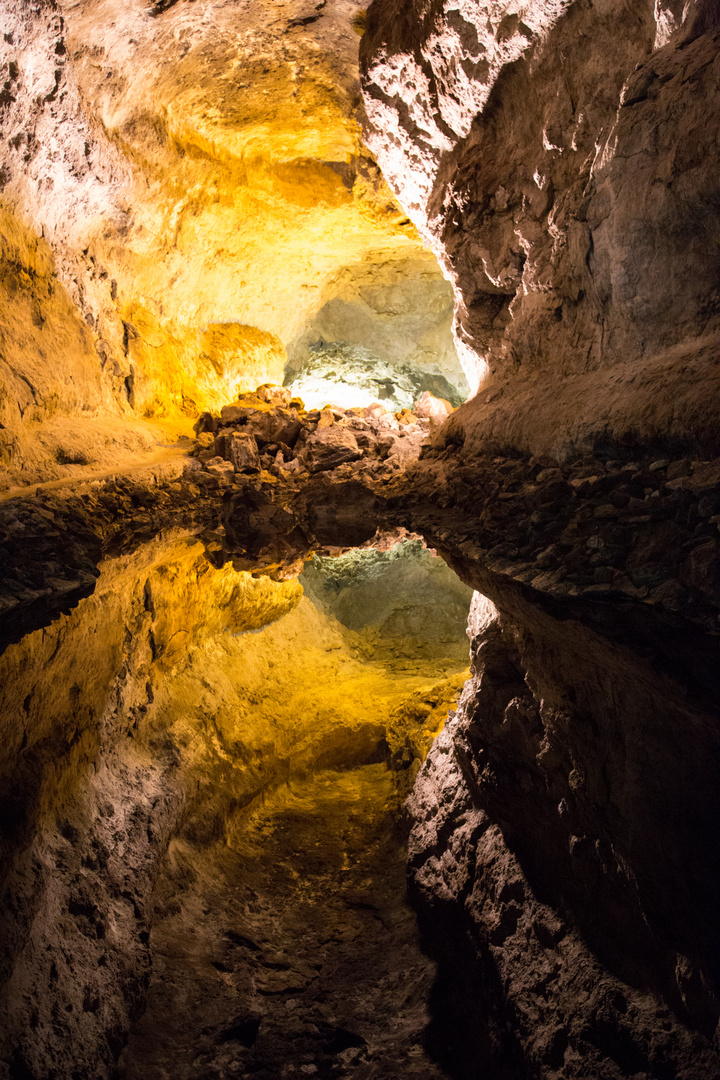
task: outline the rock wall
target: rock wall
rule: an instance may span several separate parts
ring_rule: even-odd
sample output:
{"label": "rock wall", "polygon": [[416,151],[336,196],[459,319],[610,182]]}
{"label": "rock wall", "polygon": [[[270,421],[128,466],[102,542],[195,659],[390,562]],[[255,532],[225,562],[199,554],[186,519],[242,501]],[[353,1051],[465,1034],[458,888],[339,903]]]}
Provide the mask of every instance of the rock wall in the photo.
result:
{"label": "rock wall", "polygon": [[[717,1072],[718,952],[713,928],[717,899],[717,762],[712,752],[717,713],[693,699],[670,664],[641,658],[654,627],[636,628],[634,648],[620,647],[578,620],[556,620],[526,595],[460,561],[455,567],[495,599],[504,613],[478,594],[472,631],[473,672],[456,715],[435,742],[411,796],[410,879],[430,949],[441,965],[436,1023],[452,1027],[437,1051],[454,1076],[497,1075],[619,1078],[628,1075],[706,1077]],[[463,970],[461,987],[451,988],[458,964]]]}
{"label": "rock wall", "polygon": [[[168,433],[131,422],[151,418],[170,420],[187,434],[189,418],[265,381],[282,382],[286,351],[323,307],[343,291],[354,266],[386,283],[395,263],[422,263],[416,278],[448,308],[447,287],[360,140],[357,61],[359,0],[289,1],[215,5],[213,18],[191,4],[51,4],[4,0],[0,64],[4,87],[0,101],[0,188],[3,218],[3,283],[4,360],[14,372],[7,389],[14,425],[1,431],[7,486],[63,474],[62,455],[94,461],[111,456],[102,435],[120,451],[148,449]],[[402,314],[386,319],[380,353],[389,340],[426,366],[456,364],[447,310],[414,321],[425,342],[410,341]],[[28,308],[28,328],[15,324],[21,307]],[[63,432],[43,431],[50,415]],[[98,415],[109,420],[103,433],[93,423]],[[62,434],[76,446],[65,452]]]}
{"label": "rock wall", "polygon": [[[445,312],[410,312],[386,327],[387,282],[407,263],[429,297],[445,301],[439,279],[425,280],[415,234],[358,139],[352,0],[215,5],[83,3],[50,8],[6,0],[3,188],[2,361],[9,390],[1,404],[5,459],[28,481],[86,467],[100,442],[147,450],[155,435],[121,426],[140,414],[187,416],[205,406],[192,456],[155,472],[2,502],[3,771],[5,908],[2,1070],[9,1080],[107,1074],[146,995],[152,890],[159,889],[164,924],[188,927],[218,853],[250,802],[289,777],[387,760],[406,784],[440,726],[460,676],[443,655],[439,681],[422,666],[403,673],[399,644],[418,613],[393,609],[386,622],[403,630],[384,657],[367,625],[355,630],[303,599],[293,581],[308,557],[419,534],[480,594],[473,630],[474,670],[460,708],[419,775],[412,803],[411,880],[429,947],[440,963],[429,1036],[437,1060],[460,1080],[479,1075],[694,1080],[720,1073],[715,1033],[720,1012],[717,809],[718,444],[717,439],[717,15],[715,5],[616,0],[530,3],[374,0],[361,44],[370,147],[455,289],[455,333],[469,380],[485,378],[478,395],[439,427],[436,416],[336,408],[306,410],[281,387],[232,399],[244,378],[280,378],[287,341],[304,349],[314,328],[336,334],[362,311],[389,348],[427,331],[439,356]],[[189,883],[186,915],[173,924],[175,893]],[[364,774],[381,801],[389,786]]]}
{"label": "rock wall", "polygon": [[[382,263],[375,259],[342,269],[326,286],[327,300],[319,306],[300,333],[288,346],[288,359],[285,382],[310,405],[370,404],[374,399],[388,403],[390,384],[403,376],[410,394],[401,404],[395,395],[395,408],[410,406],[419,395],[418,388],[427,389],[457,405],[467,398],[468,388],[452,339],[453,294],[450,285],[440,276],[436,261],[429,251],[407,258],[388,260]],[[360,363],[351,376],[350,367],[332,347],[336,344],[353,349]],[[343,383],[365,389],[367,396],[343,401]],[[324,363],[322,391],[318,386],[318,363]],[[363,349],[372,354],[364,364],[361,360]],[[326,394],[321,400],[307,392]],[[424,376],[428,386],[421,385]]]}
{"label": "rock wall", "polygon": [[[714,472],[717,455],[717,8],[714,4],[612,3],[375,3],[369,10],[361,57],[369,144],[404,207],[434,250],[455,290],[455,331],[467,371],[475,371],[480,392],[451,416],[407,474],[399,522],[420,532],[479,593],[473,636],[473,675],[457,714],[434,744],[411,799],[410,879],[429,948],[441,963],[431,1031],[436,1053],[454,1077],[702,1077],[717,1074],[718,954],[712,923],[717,904],[717,643],[719,545],[714,495],[699,508],[691,489]],[[707,554],[704,615],[685,603]]]}
{"label": "rock wall", "polygon": [[684,8],[641,0],[634,3],[533,3],[520,9],[512,3],[397,5],[378,0],[370,9],[361,57],[369,142],[383,170],[455,285],[456,333],[466,359],[481,379],[482,390],[451,424],[476,447],[489,441],[556,455],[594,449],[601,440],[617,444],[671,437],[705,454],[717,451],[717,144],[717,12],[715,4],[698,2]]}
{"label": "rock wall", "polygon": [[[150,960],[147,945],[151,917],[148,902],[161,854],[198,791],[190,775],[204,754],[208,780],[212,763],[224,768],[208,733],[200,734],[190,772],[182,776],[177,749],[156,720],[173,662],[186,662],[178,647],[187,618],[192,618],[197,643],[218,633],[258,627],[288,611],[300,598],[299,586],[254,582],[231,571],[212,571],[201,559],[197,542],[178,539],[174,545],[157,541],[126,558],[105,563],[95,594],[71,614],[28,636],[3,654],[2,716],[6,740],[2,763],[3,848],[2,1029],[2,1075],[103,1075],[120,1052],[130,1020],[142,1010]],[[183,595],[183,608],[171,604],[179,590]]]}
{"label": "rock wall", "polygon": [[[242,832],[250,809],[273,792],[278,815],[296,798],[288,784],[308,782],[313,810],[312,775],[373,765],[383,830],[393,830],[386,800],[391,792],[393,809],[460,690],[467,671],[459,617],[439,634],[414,590],[427,575],[419,561],[411,587],[395,584],[395,604],[416,634],[400,652],[392,626],[363,637],[306,597],[296,579],[280,583],[209,563],[203,545],[188,532],[161,530],[150,541],[129,529],[126,554],[105,557],[93,573],[84,554],[87,583],[74,594],[49,577],[50,587],[65,595],[67,614],[45,608],[42,624],[3,649],[0,704],[5,739],[0,762],[2,929],[0,936],[0,1073],[4,1078],[110,1076],[133,1023],[145,1009],[154,955],[150,937],[155,923],[173,913],[161,897],[177,893],[193,902],[192,886],[226,862],[230,835]],[[77,503],[63,525],[82,543]],[[331,798],[334,781],[319,779],[319,799]],[[444,587],[456,604],[466,587]],[[70,551],[70,534],[64,530],[58,547]],[[400,918],[411,937],[413,929],[407,913]],[[395,888],[389,903],[402,903],[402,894]],[[35,520],[50,512],[38,503]],[[397,835],[391,861],[397,869]]]}

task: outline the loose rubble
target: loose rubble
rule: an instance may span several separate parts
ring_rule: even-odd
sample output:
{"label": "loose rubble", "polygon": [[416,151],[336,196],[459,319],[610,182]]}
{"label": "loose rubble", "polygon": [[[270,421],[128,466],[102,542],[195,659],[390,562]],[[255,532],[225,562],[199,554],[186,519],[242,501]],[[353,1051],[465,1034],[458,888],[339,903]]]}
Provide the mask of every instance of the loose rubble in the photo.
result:
{"label": "loose rubble", "polygon": [[440,549],[456,549],[496,573],[504,574],[543,593],[605,603],[632,600],[661,607],[716,629],[720,611],[717,590],[720,579],[720,461],[644,457],[604,460],[589,455],[567,464],[550,459],[490,456],[460,463],[455,448],[427,447],[407,478],[407,488],[413,492],[413,527]]}
{"label": "loose rubble", "polygon": [[197,441],[177,476],[141,482],[124,479],[86,485],[78,496],[46,492],[0,503],[0,615],[7,628],[0,639],[5,643],[46,622],[92,592],[100,557],[132,548],[168,528],[199,530],[213,565],[231,561],[236,567],[284,580],[296,576],[313,553],[334,555],[347,548],[382,544],[387,535],[421,535],[450,559],[465,559],[548,596],[597,604],[642,603],[716,631],[720,612],[720,462],[643,455],[605,460],[588,455],[569,463],[547,458],[490,455],[462,460],[455,445],[433,445],[432,426],[450,405],[425,394],[412,410],[388,414],[380,403],[361,409],[327,408],[309,411],[283,387],[264,386],[223,408],[219,416],[204,412],[196,423]]}
{"label": "loose rubble", "polygon": [[235,474],[257,474],[263,470],[282,479],[284,473],[311,474],[330,471],[348,463],[354,476],[379,479],[391,476],[417,457],[430,434],[432,420],[441,415],[444,419],[452,409],[450,403],[424,392],[419,400],[417,413],[408,409],[392,414],[377,402],[367,407],[344,409],[333,405],[306,411],[302,401],[285,388],[265,385],[250,393],[240,395],[237,403],[223,407],[219,417],[207,412],[201,415],[195,426],[199,442],[194,453],[200,468],[195,465],[196,482],[208,483],[200,471],[217,478],[224,477],[231,483]]}

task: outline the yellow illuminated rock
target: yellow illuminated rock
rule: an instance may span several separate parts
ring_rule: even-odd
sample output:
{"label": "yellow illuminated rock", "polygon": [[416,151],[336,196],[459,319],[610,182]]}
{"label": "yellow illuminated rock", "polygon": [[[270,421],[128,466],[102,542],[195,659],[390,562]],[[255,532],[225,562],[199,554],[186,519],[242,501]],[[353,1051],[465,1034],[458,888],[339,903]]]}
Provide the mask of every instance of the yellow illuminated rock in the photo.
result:
{"label": "yellow illuminated rock", "polygon": [[[316,6],[300,0],[255,0],[250,4],[191,4],[147,6],[140,0],[62,0],[59,18],[13,9],[2,46],[16,86],[4,120],[9,142],[0,156],[3,181],[3,258],[10,268],[40,260],[38,275],[23,271],[0,302],[9,323],[17,301],[25,310],[31,356],[19,340],[11,342],[12,398],[29,404],[3,434],[2,458],[9,470],[6,484],[64,475],[71,458],[101,462],[102,441],[87,423],[97,414],[125,420],[173,420],[221,405],[262,382],[282,382],[289,345],[296,363],[308,340],[316,340],[315,315],[342,336],[375,346],[384,358],[458,368],[450,332],[450,290],[361,143],[355,17],[363,14],[357,0],[332,0]],[[37,439],[27,424],[48,421],[52,414],[78,417],[82,449],[65,452],[61,440]],[[121,446],[128,437],[147,451],[164,434],[142,427],[125,436],[111,426],[105,430]],[[19,219],[27,231],[20,247],[35,254],[17,260]],[[327,311],[336,296],[347,304],[344,315]]]}

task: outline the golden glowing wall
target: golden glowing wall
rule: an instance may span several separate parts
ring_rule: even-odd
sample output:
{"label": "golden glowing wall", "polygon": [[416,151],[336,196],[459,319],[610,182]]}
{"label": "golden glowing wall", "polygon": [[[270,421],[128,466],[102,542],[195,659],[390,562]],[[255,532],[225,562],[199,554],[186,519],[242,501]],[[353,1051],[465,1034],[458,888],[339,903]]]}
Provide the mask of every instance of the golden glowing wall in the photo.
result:
{"label": "golden glowing wall", "polygon": [[[5,113],[2,176],[4,205],[38,234],[42,232],[55,255],[58,276],[78,310],[71,341],[55,340],[38,324],[49,366],[72,369],[73,391],[86,410],[100,405],[136,417],[192,416],[264,381],[282,381],[286,344],[296,339],[316,310],[328,301],[328,286],[346,266],[389,264],[420,251],[419,239],[360,142],[357,36],[352,23],[361,5],[353,0],[329,0],[323,5],[277,0],[213,4],[211,18],[204,6],[180,2],[155,15],[139,0],[60,2],[60,14],[17,10],[0,51],[13,76],[12,101]],[[73,412],[59,395],[58,409]]]}

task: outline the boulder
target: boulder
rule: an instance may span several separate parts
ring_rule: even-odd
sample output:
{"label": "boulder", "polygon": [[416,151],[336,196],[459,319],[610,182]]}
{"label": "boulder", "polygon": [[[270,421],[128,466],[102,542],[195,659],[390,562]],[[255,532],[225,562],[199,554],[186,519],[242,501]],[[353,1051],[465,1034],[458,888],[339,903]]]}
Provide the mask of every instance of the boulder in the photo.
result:
{"label": "boulder", "polygon": [[303,450],[303,458],[312,472],[334,469],[341,464],[359,459],[362,455],[355,436],[348,428],[335,424],[329,427],[320,428],[308,438]]}
{"label": "boulder", "polygon": [[434,397],[429,391],[425,391],[420,396],[415,403],[413,407],[413,411],[417,417],[440,421],[444,421],[448,415],[454,411],[450,402],[446,399]]}
{"label": "boulder", "polygon": [[223,478],[229,481],[233,480],[235,471],[232,463],[221,458],[215,458],[206,464],[206,471],[219,478]]}
{"label": "boulder", "polygon": [[221,414],[223,424],[237,425],[242,431],[255,437],[259,443],[283,443],[289,446],[293,446],[300,432],[302,426],[296,410],[277,407],[259,406],[255,407],[240,404],[222,407]]}
{"label": "boulder", "polygon": [[232,432],[227,441],[227,457],[236,472],[241,472],[259,469],[260,465],[258,446],[254,436],[243,432]]}
{"label": "boulder", "polygon": [[268,404],[275,406],[289,406],[293,397],[290,390],[282,386],[271,384],[263,384],[256,389],[256,396]]}

